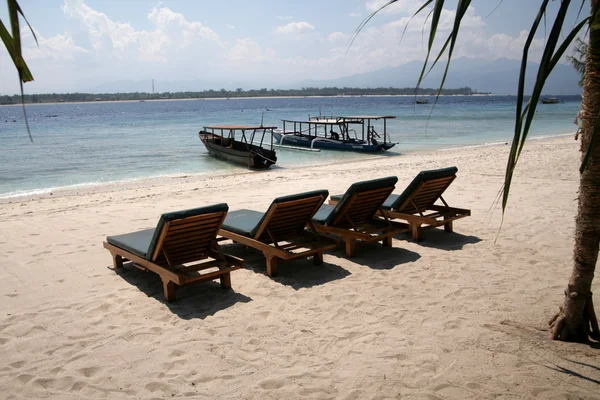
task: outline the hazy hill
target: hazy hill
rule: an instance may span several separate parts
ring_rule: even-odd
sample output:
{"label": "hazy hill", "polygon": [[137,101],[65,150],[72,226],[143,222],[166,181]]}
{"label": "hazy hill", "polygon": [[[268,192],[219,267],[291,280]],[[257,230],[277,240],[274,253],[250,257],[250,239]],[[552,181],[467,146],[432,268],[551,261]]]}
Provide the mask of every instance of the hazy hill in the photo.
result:
{"label": "hazy hill", "polygon": [[[213,90],[242,88],[246,90],[263,88],[274,89],[298,89],[304,87],[352,87],[365,88],[388,87],[402,88],[415,86],[422,67],[422,62],[414,61],[395,67],[388,67],[373,71],[335,79],[292,81],[284,85],[266,81],[246,82],[220,80],[181,80],[167,81],[155,80],[155,92],[175,92]],[[446,88],[470,87],[478,92],[490,92],[497,95],[516,94],[520,65],[520,61],[503,58],[493,60],[458,58],[452,61],[450,71],[445,84]],[[581,89],[577,84],[579,77],[577,72],[569,65],[558,64],[547,82],[544,94],[551,95],[564,95],[581,94]],[[152,92],[152,79],[136,81],[113,81],[80,90],[87,93],[113,93]],[[420,87],[438,88],[444,70],[441,65],[436,67],[424,81]],[[538,64],[529,62],[529,70],[526,83],[527,92],[531,91]]]}
{"label": "hazy hill", "polygon": [[[468,86],[480,92],[491,92],[499,95],[516,94],[520,65],[520,61],[503,58],[493,60],[458,58],[452,61],[449,73],[444,86],[450,88],[455,88]],[[422,67],[422,62],[415,61],[396,67],[387,67],[379,70],[331,80],[305,80],[300,83],[300,87],[327,87],[331,86],[344,87],[411,87],[415,86]],[[579,75],[570,65],[557,64],[546,84],[544,94],[566,95],[575,94],[580,94],[582,90],[578,85]],[[443,75],[443,69],[441,65],[436,67],[422,83],[420,87],[438,87]],[[531,92],[539,63],[529,63],[526,81],[526,91]]]}

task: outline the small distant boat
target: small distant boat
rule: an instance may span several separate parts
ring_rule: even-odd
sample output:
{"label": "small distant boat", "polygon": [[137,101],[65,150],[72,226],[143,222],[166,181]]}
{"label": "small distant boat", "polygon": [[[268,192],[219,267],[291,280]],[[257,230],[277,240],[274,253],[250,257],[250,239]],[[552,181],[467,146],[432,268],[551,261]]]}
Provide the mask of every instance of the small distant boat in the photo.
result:
{"label": "small distant boat", "polygon": [[48,114],[46,115],[44,116],[46,117],[58,117],[58,114]]}
{"label": "small distant boat", "polygon": [[544,98],[540,101],[544,104],[556,104],[560,102],[558,98],[552,97],[547,97],[549,98]]}
{"label": "small distant boat", "polygon": [[428,104],[429,102],[429,100],[427,99],[418,99],[414,102],[416,102],[416,104]]}
{"label": "small distant boat", "polygon": [[199,132],[199,137],[205,146],[209,154],[214,157],[252,169],[265,169],[276,163],[276,154],[273,148],[273,130],[278,127],[223,125],[225,126],[208,126]]}
{"label": "small distant boat", "polygon": [[[395,144],[390,142],[386,127],[387,118],[393,120],[394,116],[335,116],[328,117],[319,116],[310,117],[308,121],[301,121],[283,120],[283,130],[273,134],[279,146],[287,145],[308,148],[312,150],[316,149],[349,151],[371,153],[380,152],[391,149]],[[373,122],[379,120],[383,120],[381,134],[376,132]]]}

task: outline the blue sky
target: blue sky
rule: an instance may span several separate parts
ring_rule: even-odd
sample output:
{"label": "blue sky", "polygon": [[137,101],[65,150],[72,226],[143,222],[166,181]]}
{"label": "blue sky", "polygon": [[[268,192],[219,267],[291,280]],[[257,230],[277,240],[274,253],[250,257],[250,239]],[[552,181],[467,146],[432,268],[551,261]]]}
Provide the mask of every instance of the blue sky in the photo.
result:
{"label": "blue sky", "polygon": [[[413,60],[423,60],[425,55],[422,27],[425,14],[414,19],[400,43],[400,37],[408,19],[423,1],[416,0],[400,0],[373,19],[348,51],[349,39],[362,19],[387,0],[223,0],[219,1],[197,0],[19,0],[21,6],[36,31],[40,42],[39,47],[35,46],[30,34],[24,30],[24,54],[37,81],[26,85],[26,93],[84,91],[104,82],[127,80],[183,80],[228,81],[233,77],[247,88],[281,86],[306,79],[329,79],[400,65]],[[534,0],[475,0],[464,21],[455,55],[473,58],[501,58],[520,59],[523,41],[541,2]],[[16,77],[4,48],[0,52],[0,93],[17,93]],[[456,2],[449,1],[442,25],[447,28],[452,20]],[[540,55],[544,38],[542,33],[533,45],[533,58]],[[579,1],[575,4],[567,22],[568,28],[574,24]],[[0,8],[0,18],[6,22],[6,10],[4,4]],[[550,5],[555,11],[559,2],[554,1]],[[590,2],[586,2],[584,13],[588,12]]]}

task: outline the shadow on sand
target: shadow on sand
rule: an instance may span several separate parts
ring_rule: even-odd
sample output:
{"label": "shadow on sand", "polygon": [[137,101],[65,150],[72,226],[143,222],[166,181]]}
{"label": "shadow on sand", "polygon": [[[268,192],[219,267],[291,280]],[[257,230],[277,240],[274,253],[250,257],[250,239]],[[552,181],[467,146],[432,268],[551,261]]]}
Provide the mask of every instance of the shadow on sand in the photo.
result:
{"label": "shadow on sand", "polygon": [[564,367],[557,365],[550,365],[552,366],[545,365],[545,367],[564,374],[577,378],[591,382],[597,385],[600,385],[600,379],[598,379],[598,372],[599,368],[596,366],[564,359],[567,361],[569,361],[583,367],[590,367],[591,371],[584,368],[580,368],[583,372],[578,372],[573,369]]}
{"label": "shadow on sand", "polygon": [[[481,239],[475,236],[469,236],[454,232],[446,232],[440,228],[430,229],[423,232],[421,241],[416,243],[420,246],[450,251],[462,249],[466,244],[473,244],[481,242]],[[410,233],[403,233],[394,237],[397,239],[402,240],[413,241]]]}
{"label": "shadow on sand", "polygon": [[[187,287],[177,288],[177,300],[169,303],[164,300],[163,293],[163,286],[160,278],[157,274],[140,270],[129,263],[124,263],[124,267],[115,271],[117,275],[132,285],[137,287],[141,292],[154,299],[165,304],[173,313],[184,319],[191,319],[198,318],[203,319],[240,302],[245,304],[253,300],[251,298],[236,292],[232,289],[222,289],[218,280],[201,283]],[[232,274],[232,285],[235,289],[235,270]]]}
{"label": "shadow on sand", "polygon": [[417,261],[421,256],[416,252],[402,248],[396,243],[393,244],[397,247],[384,247],[380,244],[368,243],[357,247],[354,257],[350,258],[347,257],[343,249],[337,250],[336,255],[342,258],[347,258],[356,264],[363,265],[375,270],[388,270],[403,264]]}
{"label": "shadow on sand", "polygon": [[350,275],[349,271],[337,265],[329,263],[327,259],[327,253],[325,253],[324,262],[320,265],[314,265],[312,258],[301,258],[278,263],[276,276],[270,278],[266,274],[266,260],[262,253],[239,244],[221,244],[222,252],[244,259],[246,263],[246,269],[262,275],[267,279],[271,279],[276,282],[289,286],[297,290],[325,284],[329,282],[345,278]]}

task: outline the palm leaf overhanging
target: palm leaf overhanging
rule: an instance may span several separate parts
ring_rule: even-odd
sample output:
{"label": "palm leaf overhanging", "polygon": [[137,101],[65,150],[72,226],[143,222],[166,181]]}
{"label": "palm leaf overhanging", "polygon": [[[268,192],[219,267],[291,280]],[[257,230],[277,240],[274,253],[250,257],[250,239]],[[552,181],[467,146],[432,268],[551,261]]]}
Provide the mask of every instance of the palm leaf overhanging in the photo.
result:
{"label": "palm leaf overhanging", "polygon": [[579,82],[579,86],[583,87],[585,72],[585,60],[587,52],[587,43],[578,37],[576,39],[576,43],[575,47],[571,56],[567,56],[567,58],[571,64],[581,76],[581,78]]}
{"label": "palm leaf overhanging", "polygon": [[[545,44],[532,93],[527,102],[525,100],[525,79],[527,68],[527,63],[530,47],[542,21],[546,18],[549,0],[543,0],[538,13],[530,30],[524,47],[518,86],[514,135],[507,165],[502,197],[502,208],[504,213],[507,205],[513,174],[529,132],[543,88],[547,79],[555,66],[562,58],[565,52],[584,26],[590,22],[590,17],[585,18],[577,24],[561,42],[562,31],[566,15],[570,5],[571,0],[562,0],[560,6]],[[427,69],[428,64],[431,57],[444,6],[446,0],[427,0],[414,14],[411,19],[420,13],[426,12],[432,17],[427,19],[429,26],[429,38],[427,48],[427,54],[417,84],[417,89],[426,75],[433,68],[447,51],[447,59],[445,68],[438,93],[438,98],[445,82],[463,18],[471,4],[471,0],[458,0],[451,30],[435,59]],[[353,39],[375,14],[399,0],[391,0],[370,15],[359,25]],[[593,134],[592,145],[600,128],[597,122]],[[583,159],[580,171],[584,171],[589,155]],[[582,0],[580,11],[586,1]]]}
{"label": "palm leaf overhanging", "polygon": [[33,81],[33,76],[26,63],[22,55],[20,31],[19,14],[24,18],[33,35],[37,44],[37,38],[33,29],[27,20],[21,8],[16,0],[7,0],[7,6],[10,25],[12,35],[7,29],[3,22],[0,19],[0,37],[10,56],[16,68],[19,75],[19,79],[23,112],[25,116],[25,121],[30,140],[32,141],[32,137],[30,131],[26,114],[23,95],[23,83]]}

